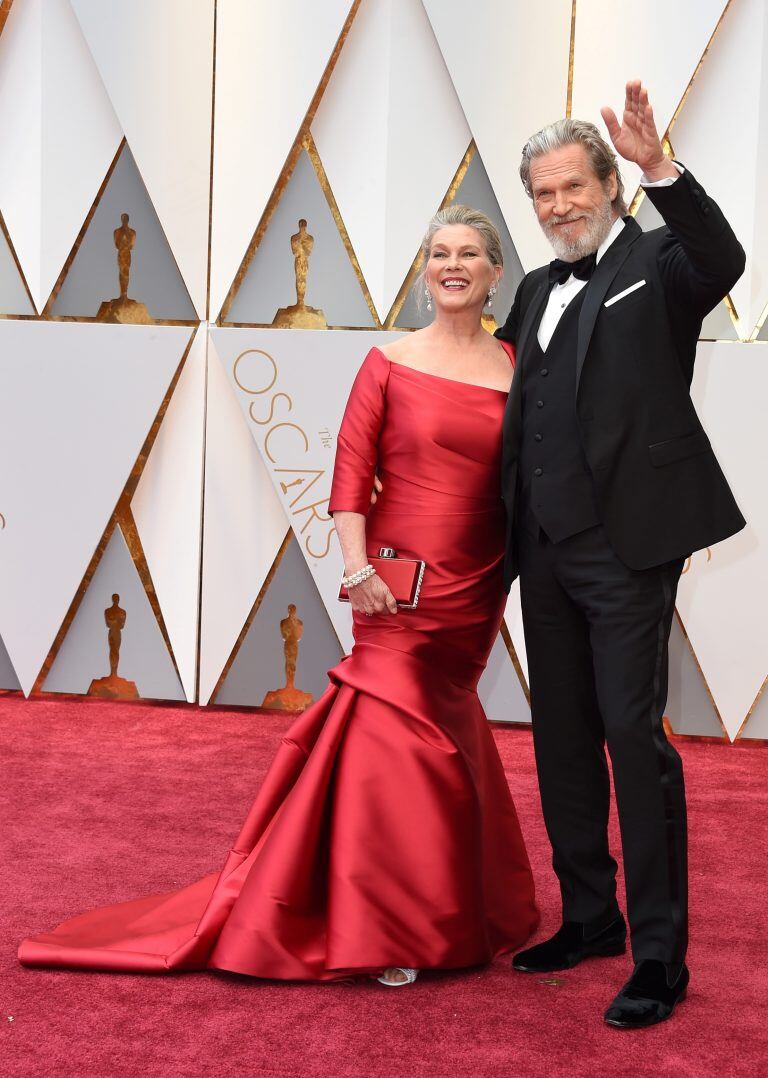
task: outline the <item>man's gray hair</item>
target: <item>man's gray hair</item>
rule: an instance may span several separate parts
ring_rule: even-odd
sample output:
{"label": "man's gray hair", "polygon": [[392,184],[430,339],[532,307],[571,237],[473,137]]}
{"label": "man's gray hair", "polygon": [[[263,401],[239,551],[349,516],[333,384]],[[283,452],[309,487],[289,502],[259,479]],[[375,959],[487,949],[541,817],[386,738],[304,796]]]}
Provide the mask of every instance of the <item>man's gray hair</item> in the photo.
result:
{"label": "man's gray hair", "polygon": [[599,132],[595,125],[586,121],[571,119],[563,119],[545,127],[530,137],[523,149],[519,173],[528,197],[533,198],[530,174],[533,159],[569,145],[583,145],[595,174],[604,186],[613,172],[617,181],[617,193],[612,202],[612,208],[620,218],[627,214],[627,208],[624,196],[624,188],[615,153]]}

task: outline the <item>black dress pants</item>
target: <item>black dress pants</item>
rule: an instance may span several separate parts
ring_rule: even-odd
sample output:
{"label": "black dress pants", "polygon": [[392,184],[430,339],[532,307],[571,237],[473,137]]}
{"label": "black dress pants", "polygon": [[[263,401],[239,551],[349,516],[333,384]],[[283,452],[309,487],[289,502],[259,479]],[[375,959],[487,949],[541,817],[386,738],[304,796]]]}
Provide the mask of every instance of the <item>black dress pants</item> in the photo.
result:
{"label": "black dress pants", "polygon": [[638,572],[625,566],[614,553],[600,524],[555,544],[537,527],[517,527],[522,610],[530,678],[534,742],[544,819],[553,849],[553,865],[561,886],[564,920],[580,921],[597,929],[617,915],[615,875],[617,866],[609,852],[607,835],[610,789],[605,744],[610,754],[621,834],[628,914],[634,960],[655,959],[675,963],[683,961],[687,945],[687,827],[681,758],[668,741],[661,722],[667,698],[668,642],[682,560]]}

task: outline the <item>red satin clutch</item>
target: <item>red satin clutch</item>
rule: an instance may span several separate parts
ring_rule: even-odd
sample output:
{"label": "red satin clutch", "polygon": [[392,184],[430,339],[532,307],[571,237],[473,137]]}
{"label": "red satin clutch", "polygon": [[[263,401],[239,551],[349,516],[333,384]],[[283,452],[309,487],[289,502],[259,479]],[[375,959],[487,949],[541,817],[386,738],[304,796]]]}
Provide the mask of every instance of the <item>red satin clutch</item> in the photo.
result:
{"label": "red satin clutch", "polygon": [[[379,552],[379,556],[369,558],[369,563],[391,591],[399,607],[412,609],[417,606],[426,564],[424,561],[398,557],[394,548],[382,547]],[[350,601],[346,587],[341,584],[338,597],[340,601]]]}

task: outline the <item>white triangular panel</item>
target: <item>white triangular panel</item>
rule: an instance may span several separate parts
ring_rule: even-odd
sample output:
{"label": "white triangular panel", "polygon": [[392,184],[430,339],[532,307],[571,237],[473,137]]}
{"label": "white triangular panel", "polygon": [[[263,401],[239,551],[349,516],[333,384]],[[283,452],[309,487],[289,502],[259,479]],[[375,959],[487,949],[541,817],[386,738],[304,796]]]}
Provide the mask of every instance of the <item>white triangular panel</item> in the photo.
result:
{"label": "white triangular panel", "polygon": [[[206,427],[205,478],[200,669],[200,703],[207,705],[288,529],[286,517],[239,407],[217,352],[216,343],[209,337]],[[238,331],[215,331],[224,334]]]}
{"label": "white triangular panel", "polygon": [[488,720],[496,722],[527,723],[531,721],[530,708],[515,668],[501,633],[499,633],[491,651],[486,668],[478,684],[478,695]]}
{"label": "white triangular panel", "polygon": [[210,298],[210,319],[217,317],[320,82],[351,7],[350,0],[323,0],[323,4],[308,4],[303,0],[219,0],[217,8],[216,83]]}
{"label": "white triangular panel", "polygon": [[350,606],[338,602],[338,589],[343,569],[342,551],[327,509],[332,477],[337,433],[355,375],[372,344],[381,347],[402,334],[371,331],[307,331],[301,330],[218,328],[210,333],[252,434],[344,650],[348,652],[352,646]]}
{"label": "white triangular panel", "polygon": [[741,726],[768,670],[768,637],[765,620],[765,597],[768,592],[768,500],[765,496],[765,477],[768,472],[768,429],[765,424],[764,403],[768,395],[768,348],[760,344],[716,342],[701,342],[691,394],[730,485],[748,523],[745,529],[712,549],[710,561],[705,551],[694,553],[689,570],[682,576],[678,594],[678,611],[731,739]]}
{"label": "white triangular panel", "polygon": [[25,693],[31,689],[124,486],[189,339],[188,328],[54,323],[0,320],[0,458],[7,463],[0,471],[0,509],[7,525],[0,533],[0,633]]}
{"label": "white triangular panel", "polygon": [[506,624],[527,685],[529,685],[529,676],[521,606],[519,577],[512,583],[506,604],[504,618]]}
{"label": "white triangular panel", "polygon": [[132,502],[131,507],[187,699],[194,702],[197,659],[198,620],[205,405],[205,381],[207,332],[204,324],[197,331]]}
{"label": "white triangular panel", "polygon": [[119,0],[70,0],[75,11],[171,247],[199,318],[205,317],[207,278],[211,144],[214,0],[133,0],[129,5]]}
{"label": "white triangular panel", "polygon": [[0,156],[0,206],[37,309],[43,307],[61,271],[119,145],[123,133],[68,0],[26,0],[13,6],[0,43],[0,128],[3,132],[3,152]]}
{"label": "white triangular panel", "polygon": [[440,204],[472,137],[422,4],[410,0],[363,0],[313,123],[312,132],[332,190],[380,318],[384,319],[393,303],[417,251],[428,220]]}
{"label": "white triangular panel", "polygon": [[41,167],[42,137],[42,0],[14,4],[0,38],[0,130],[2,134],[2,151],[0,155],[0,207],[35,303],[42,307],[40,295],[42,171]]}
{"label": "white triangular panel", "polygon": [[[551,253],[518,177],[521,149],[530,134],[566,114],[572,0],[542,0],[535,4],[510,3],[505,0],[486,0],[481,17],[468,12],[467,6],[459,0],[423,0],[459,98],[524,269],[528,271],[551,259]],[[430,129],[433,119],[426,114],[423,124]]]}
{"label": "white triangular panel", "polygon": [[[739,318],[742,338],[750,336],[768,299],[768,209],[764,198],[765,178],[768,171],[768,8],[763,0],[740,0],[730,5],[673,130],[673,143],[680,160],[687,164],[720,205],[744,247],[747,255],[746,271],[730,292]],[[734,148],[739,161],[737,176],[722,149],[725,143]]]}
{"label": "white triangular panel", "polygon": [[[667,0],[649,0],[640,7],[626,1],[606,4],[603,0],[578,0],[576,12],[572,97],[572,117],[594,122],[607,138],[607,133],[599,111],[602,106],[611,106],[621,122],[627,79],[641,78],[648,90],[657,128],[664,135],[729,0],[698,0],[694,3],[671,3]],[[642,170],[632,163],[620,161],[629,203],[638,186]]]}

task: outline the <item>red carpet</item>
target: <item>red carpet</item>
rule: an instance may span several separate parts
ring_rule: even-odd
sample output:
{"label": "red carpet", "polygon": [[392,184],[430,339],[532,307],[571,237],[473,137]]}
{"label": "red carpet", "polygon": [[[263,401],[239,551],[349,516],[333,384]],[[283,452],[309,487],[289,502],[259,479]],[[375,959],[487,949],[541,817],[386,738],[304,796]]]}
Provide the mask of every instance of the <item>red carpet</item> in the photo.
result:
{"label": "red carpet", "polygon": [[[0,1065],[3,1075],[79,1076],[380,1075],[756,1076],[768,1073],[768,955],[765,888],[768,829],[768,748],[677,742],[686,765],[691,827],[691,991],[671,1022],[637,1034],[615,1032],[602,1026],[601,1013],[630,970],[629,958],[596,961],[559,976],[557,985],[511,972],[507,961],[465,974],[423,976],[411,989],[393,990],[371,983],[353,986],[292,985],[210,974],[155,977],[28,971],[16,965],[17,941],[88,908],[182,885],[221,865],[287,722],[279,717],[226,712],[0,696],[0,736],[2,747],[2,991]],[[558,905],[537,798],[529,732],[497,727],[496,734],[533,862],[543,914],[542,935],[557,927]]]}

